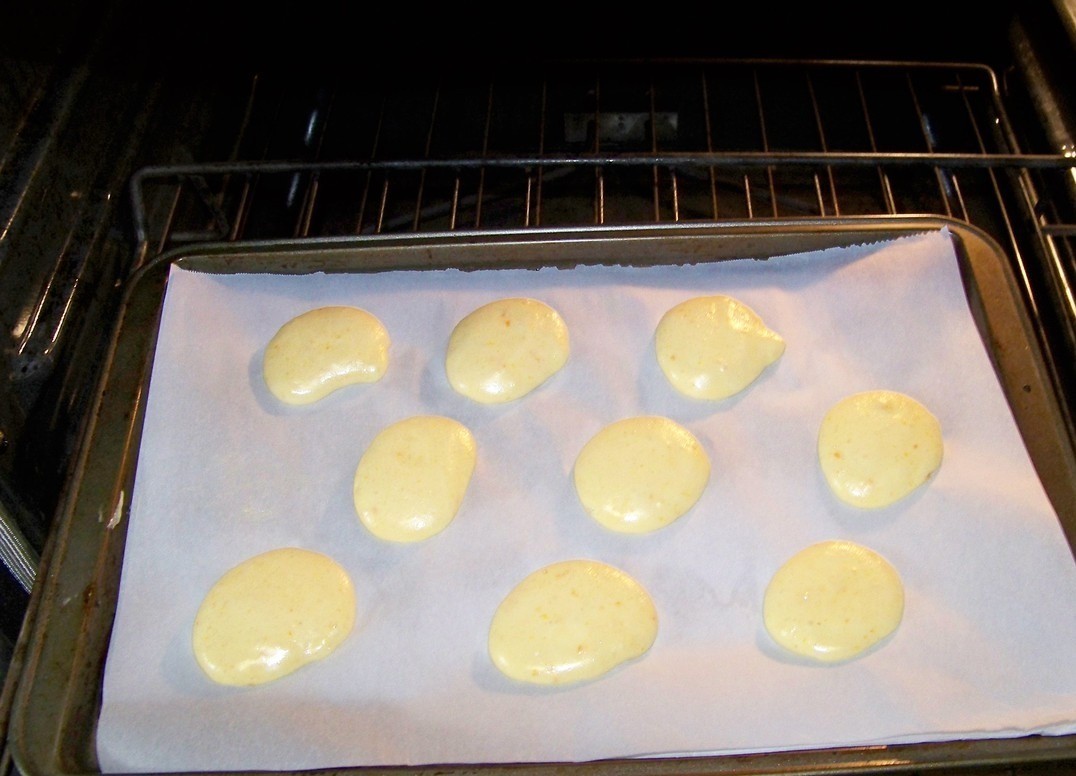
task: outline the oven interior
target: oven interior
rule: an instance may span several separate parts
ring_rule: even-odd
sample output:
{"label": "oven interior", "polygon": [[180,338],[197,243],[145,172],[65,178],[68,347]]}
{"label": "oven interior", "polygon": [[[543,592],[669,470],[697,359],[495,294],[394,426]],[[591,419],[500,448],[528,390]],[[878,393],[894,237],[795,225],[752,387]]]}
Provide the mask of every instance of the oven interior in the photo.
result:
{"label": "oven interior", "polygon": [[[198,244],[395,234],[714,222],[820,221],[870,216],[938,215],[970,224],[998,242],[1013,265],[1071,435],[1076,404],[1076,172],[1076,116],[1070,103],[1076,36],[1076,7],[1061,0],[997,5],[912,3],[871,13],[852,4],[819,10],[761,4],[729,20],[716,8],[686,17],[585,16],[575,8],[519,9],[519,18],[492,7],[430,11],[417,23],[409,12],[308,5],[274,14],[263,9],[193,5],[166,13],[122,0],[79,3],[56,1],[5,7],[0,50],[0,306],[4,386],[0,408],[0,544],[6,573],[0,575],[3,665],[18,661],[18,644],[38,573],[47,568],[51,523],[64,497],[125,279],[146,262],[172,249]],[[14,670],[6,686],[2,721],[9,712]]]}

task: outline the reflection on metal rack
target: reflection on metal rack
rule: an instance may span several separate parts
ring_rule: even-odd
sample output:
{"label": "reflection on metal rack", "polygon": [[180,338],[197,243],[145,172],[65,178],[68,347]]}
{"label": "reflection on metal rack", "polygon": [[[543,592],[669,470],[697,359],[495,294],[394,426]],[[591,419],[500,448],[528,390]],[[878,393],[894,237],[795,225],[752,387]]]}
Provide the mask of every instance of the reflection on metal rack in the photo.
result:
{"label": "reflection on metal rack", "polygon": [[[710,60],[694,62],[598,63],[576,62],[503,73],[445,73],[439,82],[296,85],[255,78],[225,162],[143,169],[131,182],[139,262],[191,242],[311,238],[392,233],[880,215],[934,214],[972,223],[997,240],[1011,258],[1061,386],[1076,384],[1076,197],[1074,160],[1062,154],[1023,152],[1010,123],[995,75],[988,67],[948,63]],[[293,117],[282,126],[273,119],[281,114]]]}

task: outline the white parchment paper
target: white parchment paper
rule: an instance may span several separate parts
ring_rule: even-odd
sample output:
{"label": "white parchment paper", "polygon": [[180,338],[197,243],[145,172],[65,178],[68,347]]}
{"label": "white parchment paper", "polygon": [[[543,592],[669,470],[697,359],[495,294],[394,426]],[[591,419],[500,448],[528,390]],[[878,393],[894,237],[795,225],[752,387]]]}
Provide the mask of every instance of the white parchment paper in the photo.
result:
{"label": "white parchment paper", "polygon": [[[97,745],[103,771],[290,769],[361,765],[585,760],[618,756],[727,752],[1076,732],[1076,565],[1024,448],[968,309],[949,235],[937,233],[882,244],[784,257],[667,268],[598,267],[560,270],[394,272],[374,275],[212,275],[172,269],[148,399],[115,625],[107,661]],[[243,690],[214,685],[199,671],[190,647],[191,624],[203,596],[223,572],[255,554],[286,545],[327,552],[350,571],[358,593],[358,619],[352,635],[332,656],[272,684]],[[593,683],[560,689],[526,687],[500,676],[486,655],[490,616],[509,589],[538,566],[572,557],[592,557],[621,567],[648,588],[660,613],[660,633],[650,653]],[[905,619],[893,637],[859,659],[836,666],[815,666],[780,653],[762,628],[761,601],[768,579],[788,557],[812,542],[848,538],[880,551],[900,571],[906,587]],[[666,414],[694,431],[712,459],[712,481],[693,511],[656,535],[616,535],[590,521],[577,501],[570,479],[574,458],[585,442],[608,422],[642,413]],[[366,445],[384,425],[422,411],[446,414],[470,426],[480,447],[476,473],[457,519],[441,535],[409,547],[378,542],[357,522],[351,496],[354,469]],[[838,503],[820,478],[815,449],[818,424],[829,406],[849,393],[876,387],[916,396],[941,419],[945,458],[936,479],[915,495],[881,512],[862,512]],[[571,329],[572,353],[566,368],[536,392],[507,406],[479,406],[453,393],[443,374],[444,346],[455,322],[479,305],[509,294],[535,296],[557,307]],[[664,380],[653,356],[652,330],[666,309],[692,295],[730,293],[750,306],[788,342],[784,357],[738,397],[717,404],[680,397]],[[313,407],[287,408],[273,401],[260,380],[262,349],[281,324],[314,306],[359,305],[381,318],[392,336],[391,365],[382,382],[340,390]]]}

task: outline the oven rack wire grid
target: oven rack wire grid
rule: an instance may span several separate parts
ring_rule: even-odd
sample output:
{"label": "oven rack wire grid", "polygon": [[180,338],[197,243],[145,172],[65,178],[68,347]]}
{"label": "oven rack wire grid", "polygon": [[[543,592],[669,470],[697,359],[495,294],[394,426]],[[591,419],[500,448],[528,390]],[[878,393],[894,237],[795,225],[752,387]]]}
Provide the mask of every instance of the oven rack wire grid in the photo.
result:
{"label": "oven rack wire grid", "polygon": [[490,72],[462,67],[429,79],[345,77],[315,82],[261,75],[244,82],[220,124],[225,128],[214,162],[143,167],[131,180],[132,226],[137,247],[135,266],[180,246],[207,243],[601,226],[854,219],[861,216],[937,215],[972,224],[994,238],[1011,261],[1064,405],[1076,408],[1076,149],[1030,153],[1011,119],[1002,83],[991,68],[978,64],[828,60],[699,60],[689,61],[557,62]]}

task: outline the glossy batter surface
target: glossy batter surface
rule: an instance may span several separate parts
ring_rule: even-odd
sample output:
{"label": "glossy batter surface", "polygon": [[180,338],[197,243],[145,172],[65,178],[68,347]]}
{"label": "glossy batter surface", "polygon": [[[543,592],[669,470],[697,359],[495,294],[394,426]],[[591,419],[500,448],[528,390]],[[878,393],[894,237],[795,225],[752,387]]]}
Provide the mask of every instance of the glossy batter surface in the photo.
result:
{"label": "glossy batter surface", "polygon": [[343,642],[352,630],[356,614],[356,600],[349,574],[331,558],[323,554],[299,548],[282,548],[252,557],[227,571],[208,592],[198,611],[193,625],[192,646],[196,660],[208,677],[217,683],[236,686],[257,685],[281,678],[312,662],[324,659]]}
{"label": "glossy batter surface", "polygon": [[647,591],[633,578],[618,568],[589,559],[574,559],[551,564],[530,574],[507,595],[495,612],[489,632],[488,647],[491,660],[503,674],[518,681],[541,685],[568,685],[600,677],[619,665],[645,654],[655,641],[658,629],[657,611]]}
{"label": "glossy batter surface", "polygon": [[655,345],[657,360],[668,381],[681,393],[697,399],[720,400],[737,394],[757,379],[767,367],[778,360],[785,351],[785,343],[782,337],[767,327],[758,314],[739,300],[723,295],[693,297],[673,307],[664,314],[655,331]]}
{"label": "glossy batter surface", "polygon": [[263,378],[270,392],[282,402],[295,405],[310,404],[347,385],[375,382],[381,378],[387,369],[390,338],[381,321],[364,309],[342,306],[330,306],[311,310],[292,319],[281,327],[268,344],[263,359]]}
{"label": "glossy batter surface", "polygon": [[445,529],[455,517],[462,503],[476,465],[477,449],[473,435],[467,427],[452,418],[434,415],[419,415],[399,421],[380,431],[363,454],[356,469],[353,491],[354,503],[359,519],[371,533],[384,540],[398,542],[414,542],[429,538]]}
{"label": "glossy batter surface", "polygon": [[874,390],[851,395],[834,405],[826,414],[821,424],[818,439],[818,457],[826,482],[837,497],[848,504],[865,508],[885,507],[903,498],[929,481],[940,467],[943,455],[943,440],[940,424],[927,408],[911,397],[894,391]]}
{"label": "glossy batter surface", "polygon": [[793,653],[821,662],[833,663],[852,659],[893,633],[900,624],[904,609],[904,590],[899,574],[887,560],[873,550],[849,541],[832,540],[811,545],[790,558],[773,576],[766,589],[763,607],[765,629],[779,645]]}
{"label": "glossy batter surface", "polygon": [[647,533],[666,526],[686,513],[700,498],[708,482],[711,469],[709,458],[696,437],[687,429],[668,418],[660,416],[638,416],[617,421],[606,426],[586,443],[575,460],[573,476],[578,497],[589,515],[608,529],[628,533]]}
{"label": "glossy batter surface", "polygon": [[539,387],[563,367],[571,353],[567,326],[557,311],[548,305],[536,299],[516,297],[501,299],[478,308],[459,321],[451,333],[446,352],[445,367],[449,384],[459,393],[483,404],[493,404],[509,402],[522,397]]}

